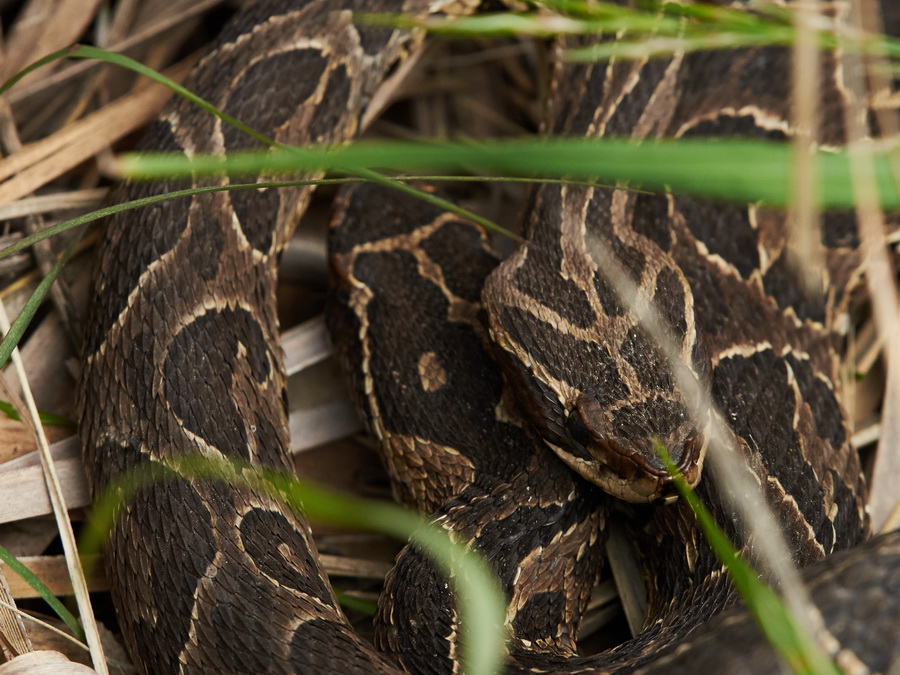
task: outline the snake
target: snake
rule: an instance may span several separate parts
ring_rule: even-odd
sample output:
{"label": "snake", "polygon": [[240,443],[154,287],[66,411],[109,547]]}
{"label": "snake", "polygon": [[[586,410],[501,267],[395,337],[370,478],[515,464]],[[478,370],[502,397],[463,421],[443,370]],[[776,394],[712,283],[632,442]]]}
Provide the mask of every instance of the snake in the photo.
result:
{"label": "snake", "polygon": [[[739,606],[732,586],[652,449],[660,438],[696,492],[744,553],[753,556],[754,539],[735,528],[727,494],[703,471],[707,421],[720,414],[773,512],[827,617],[833,655],[842,666],[887,673],[898,647],[867,629],[898,632],[897,607],[881,589],[899,586],[900,542],[896,534],[870,539],[865,486],[839,397],[840,324],[859,269],[855,220],[846,214],[825,214],[822,231],[830,281],[822,298],[804,293],[793,267],[784,214],[758,205],[729,205],[688,197],[579,185],[545,185],[530,193],[525,243],[503,260],[484,231],[452,214],[368,184],[341,194],[329,242],[334,289],[326,316],[335,349],[366,424],[380,444],[395,496],[489,559],[507,599],[507,673],[685,672],[707,662],[723,672],[772,672],[774,656]],[[85,468],[96,496],[136,469],[169,466],[183,456],[228,459],[286,473],[290,469],[286,385],[274,300],[277,261],[310,200],[312,187],[200,193],[108,219],[101,232],[79,392]],[[447,582],[418,548],[405,547],[384,584],[373,647],[351,628],[321,567],[308,522],[272,492],[228,480],[168,472],[168,478],[125,495],[103,553],[124,642],[144,672],[459,673],[459,616]],[[353,12],[402,12],[417,18],[472,12],[478,0],[258,0],[237,11],[184,85],[236,119],[286,145],[343,143],[358,133],[370,102],[423,42],[419,32],[355,23]],[[547,105],[547,133],[581,137],[626,136],[637,139],[733,136],[783,140],[791,138],[787,49],[764,47],[592,65],[556,65]],[[601,572],[610,522],[626,527],[646,577],[648,606],[643,631],[613,651],[587,657],[577,652],[578,624]],[[264,149],[259,141],[178,99],[152,125],[139,149],[196,155]],[[600,249],[610,251],[641,298],[654,302],[680,361],[669,361],[603,274]],[[838,145],[845,139],[839,112],[846,102],[838,55],[823,54],[821,145]],[[197,179],[124,184],[122,200],[228,179]],[[691,416],[692,397],[676,384],[676,365],[708,393],[718,410]],[[745,641],[747,660],[720,648],[729,639]]]}

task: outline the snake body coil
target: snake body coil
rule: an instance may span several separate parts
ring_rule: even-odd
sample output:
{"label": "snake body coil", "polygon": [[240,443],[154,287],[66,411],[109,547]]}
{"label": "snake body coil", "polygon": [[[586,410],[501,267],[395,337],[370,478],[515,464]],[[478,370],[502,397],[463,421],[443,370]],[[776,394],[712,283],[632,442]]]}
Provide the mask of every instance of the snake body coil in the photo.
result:
{"label": "snake body coil", "polygon": [[[707,440],[668,364],[609,285],[597,250],[610,250],[643,299],[656,302],[685,366],[711,396],[784,528],[798,565],[859,545],[866,536],[865,491],[834,386],[837,363],[833,327],[850,273],[830,279],[838,292],[819,302],[804,297],[791,270],[783,215],[762,208],[714,205],[695,199],[580,187],[544,186],[535,195],[526,245],[500,264],[481,231],[427,206],[406,203],[367,186],[344,195],[330,244],[337,291],[327,318],[368,425],[382,444],[396,494],[487,555],[507,592],[511,672],[578,672],[664,668],[674,673],[687,655],[710,652],[689,633],[734,599],[731,589],[686,506],[653,504],[671,495],[671,485],[652,452],[651,438],[662,437],[719,521],[732,522],[721,488],[699,476]],[[95,493],[131,469],[185,456],[225,457],[283,471],[289,468],[285,389],[274,304],[276,260],[309,200],[309,188],[207,194],[144,209],[139,224],[117,215],[104,229],[81,388],[85,458]],[[353,633],[321,568],[304,518],[265,494],[221,481],[172,478],[130,496],[105,551],[125,641],[147,672],[390,673],[401,667],[419,673],[456,673],[457,615],[445,583],[421,554],[407,547],[388,579],[379,614],[379,654]],[[338,143],[354,135],[367,104],[393,65],[420,40],[415,34],[351,24],[350,11],[404,11],[416,15],[473,9],[453,0],[260,0],[239,13],[185,85],[223,110],[283,143]],[[569,135],[627,135],[639,138],[727,135],[789,137],[786,50],[770,48],[557,69],[548,130]],[[589,482],[635,504],[626,526],[639,546],[648,579],[649,612],[644,632],[615,652],[592,657],[576,656],[577,626],[601,567],[605,525],[616,502]],[[142,148],[191,154],[254,149],[258,143],[179,100],[158,120]],[[823,237],[834,270],[854,270],[855,226],[844,217],[827,217]],[[849,558],[837,556],[815,575],[817,592],[858,583],[861,575],[840,574]],[[823,108],[841,109],[845,94],[835,59],[824,56]],[[888,561],[875,569],[896,586],[897,537],[878,541],[862,556]],[[859,655],[875,670],[885,670],[897,653],[883,649]],[[725,616],[709,624],[723,635],[747,625]],[[821,142],[841,143],[842,125],[824,125]],[[848,652],[866,645],[849,627],[840,636]],[[151,188],[132,184],[123,197],[143,197]],[[754,542],[728,531],[751,554]],[[173,182],[151,186],[153,192],[183,187]],[[766,655],[750,664],[766,673]]]}

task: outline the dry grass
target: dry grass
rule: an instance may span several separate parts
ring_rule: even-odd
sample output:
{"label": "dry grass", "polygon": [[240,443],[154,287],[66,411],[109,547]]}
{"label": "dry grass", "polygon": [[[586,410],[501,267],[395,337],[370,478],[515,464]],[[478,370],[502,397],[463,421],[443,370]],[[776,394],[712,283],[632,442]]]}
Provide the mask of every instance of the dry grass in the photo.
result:
{"label": "dry grass", "polygon": [[[107,170],[112,151],[130,148],[136,132],[157,114],[168,94],[137,80],[130,74],[83,62],[61,63],[34,74],[14,89],[0,108],[0,216],[6,237],[38,230],[100,204],[112,179]],[[292,440],[298,471],[315,480],[365,496],[389,497],[386,479],[373,450],[355,435],[359,428],[330,355],[319,318],[325,284],[324,237],[329,194],[320,195],[283,260],[281,309],[290,379]],[[390,117],[374,122],[372,133],[390,137],[496,136],[535,127],[540,109],[532,67],[542,54],[530,47],[509,43],[486,50],[465,47],[448,54],[446,46],[434,46],[394,95],[402,100]],[[95,0],[29,0],[15,13],[13,3],[0,1],[2,34],[0,72],[6,76],[42,55],[80,39],[106,47],[127,49],[126,53],[178,80],[187,72],[204,37],[202,14],[220,3],[184,1],[175,12],[162,0],[121,0],[110,10]],[[24,424],[0,418],[0,542],[44,578],[56,594],[69,595],[71,586],[66,565],[58,553],[57,536],[32,435]],[[90,250],[72,262],[51,305],[40,314],[21,349],[37,408],[74,420],[78,338],[87,297]],[[325,566],[339,589],[349,596],[372,601],[400,544],[379,536],[323,529],[316,531]],[[852,405],[857,439],[872,447],[881,424],[888,430],[900,428],[900,415],[879,417],[885,378],[879,349],[883,342],[871,318],[862,318],[857,326],[852,371],[862,378],[853,386]],[[48,431],[69,514],[77,525],[89,502],[73,428],[57,427]],[[11,315],[16,314],[40,278],[34,266],[21,257],[14,266],[0,267],[0,297]],[[468,206],[512,229],[521,188],[506,186],[474,192]],[[12,633],[23,629],[36,650],[51,645],[86,663],[85,653],[30,623],[18,628],[0,620],[0,644],[15,644]],[[596,631],[617,614],[609,583],[598,589],[583,632]],[[890,489],[900,477],[900,466],[882,461],[873,480],[877,494],[885,495],[880,520],[889,520],[895,491]],[[24,607],[46,611],[32,600],[34,593],[0,566],[0,575],[9,579],[7,595]],[[114,666],[127,659],[107,631],[102,633],[104,648]],[[66,244],[57,241],[36,253],[36,265],[45,267]],[[105,591],[107,582],[99,572],[86,580],[91,591]],[[797,221],[815,222],[814,208],[799,206]],[[10,388],[19,386],[9,371],[2,376]],[[367,619],[359,614],[361,632],[368,631]],[[99,611],[103,620],[111,619],[108,609]],[[889,397],[900,391],[892,381]]]}
{"label": "dry grass", "polygon": [[[11,91],[0,111],[0,221],[12,239],[100,206],[114,177],[108,175],[110,152],[131,148],[139,130],[157,115],[169,93],[120,72],[84,62],[62,62],[33,74]],[[371,445],[356,436],[361,429],[330,354],[319,314],[326,285],[324,238],[332,192],[318,198],[283,260],[280,304],[290,382],[292,443],[298,471],[313,480],[364,496],[391,498],[387,480]],[[534,127],[536,93],[519,45],[507,45],[492,52],[465,46],[448,55],[443,47],[429,50],[393,97],[400,100],[390,117],[377,121],[371,133],[391,137],[488,136],[523,130],[508,114],[513,107],[524,125]],[[127,46],[126,53],[180,81],[195,60],[206,31],[199,27],[203,11],[220,3],[183,3],[183,12],[161,11],[162,0],[124,0],[110,12],[92,0],[34,1],[17,13],[4,14],[3,77],[43,55],[80,39],[106,47]],[[0,542],[46,581],[54,593],[67,597],[73,590],[65,560],[58,552],[58,537],[33,436],[24,424],[0,417]],[[40,314],[22,346],[23,360],[39,410],[76,420],[77,347],[87,299],[90,249],[71,262],[56,296]],[[320,527],[316,532],[323,563],[337,588],[350,597],[373,602],[401,544],[381,536]],[[78,528],[89,500],[73,427],[49,427],[51,449],[70,516]],[[15,266],[0,270],[0,296],[11,316],[17,314],[41,277],[33,262],[20,258]],[[24,630],[35,649],[55,648],[82,662],[89,663],[86,652],[33,623],[25,621]],[[473,195],[481,210],[491,216],[514,213],[518,188],[505,187]],[[10,598],[28,611],[47,612],[31,588],[0,563],[0,576],[9,577]],[[104,630],[104,649],[115,672],[127,657]],[[108,586],[100,568],[95,568],[87,583],[92,592],[104,592]],[[43,264],[53,260],[66,243],[54,241],[40,256]],[[114,620],[105,601],[97,611],[104,622]],[[0,644],[10,644],[8,630],[0,619]],[[368,617],[357,613],[362,634],[370,630]],[[608,586],[594,604],[608,606],[610,593]],[[493,65],[475,71],[476,88],[470,68],[481,60]],[[497,86],[502,73],[520,87]],[[4,374],[7,384],[18,392],[15,376]],[[495,91],[492,97],[473,96],[472,91]],[[59,20],[70,30],[59,32]]]}
{"label": "dry grass", "polygon": [[[113,147],[131,145],[130,135],[153,119],[169,95],[165,89],[149,86],[128,74],[84,62],[58,62],[25,78],[0,108],[0,141],[4,156],[0,163],[0,199],[5,233],[32,232],[96,206],[103,200],[110,182],[104,168]],[[119,3],[111,10],[95,0],[33,0],[17,10],[2,6],[4,33],[2,71],[4,78],[47,53],[83,39],[106,47],[126,47],[131,55],[166,71],[176,79],[184,76],[195,59],[198,10],[218,3],[183,3],[181,10],[172,11],[169,3],[153,0]],[[7,419],[0,426],[3,461],[0,465],[1,543],[49,583],[54,592],[64,596],[72,594],[72,580],[80,575],[59,553],[59,533],[68,529],[47,516],[52,512],[42,467],[25,426]],[[74,420],[76,416],[74,384],[78,366],[76,356],[88,285],[89,254],[75,259],[40,319],[33,326],[21,352],[37,408]],[[56,427],[49,430],[56,472],[69,513],[77,527],[88,499],[73,427]],[[34,268],[14,268],[2,278],[0,296],[11,314],[17,313],[42,274]],[[55,648],[87,663],[85,652],[30,621],[22,626],[34,649]],[[44,614],[46,609],[19,577],[2,570],[9,581],[8,599]],[[66,243],[55,241],[34,251],[37,267],[45,270]],[[102,636],[109,664],[128,662],[107,630]],[[97,572],[86,581],[90,591],[103,591],[107,581]],[[3,374],[6,387],[17,391],[20,385],[10,369]],[[2,638],[7,656],[26,647]],[[17,626],[3,622],[3,635]]]}

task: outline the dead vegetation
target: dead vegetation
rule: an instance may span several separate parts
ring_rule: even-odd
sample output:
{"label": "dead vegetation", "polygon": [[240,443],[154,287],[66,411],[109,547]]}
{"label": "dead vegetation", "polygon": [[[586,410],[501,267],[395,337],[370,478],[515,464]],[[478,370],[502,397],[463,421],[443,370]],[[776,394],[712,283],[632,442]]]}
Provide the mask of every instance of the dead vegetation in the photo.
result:
{"label": "dead vegetation", "polygon": [[[91,62],[63,60],[30,74],[0,102],[0,245],[102,205],[115,176],[109,175],[112,154],[132,147],[142,127],[157,115],[170,93],[125,71]],[[280,305],[290,383],[292,441],[298,471],[311,479],[368,497],[390,498],[388,484],[374,452],[364,437],[337,374],[319,315],[326,283],[324,234],[332,191],[323,189],[283,259]],[[540,114],[540,49],[526,43],[506,42],[497,45],[433,45],[398,92],[390,114],[375,123],[369,133],[398,138],[486,137],[535,130]],[[123,52],[179,81],[189,70],[205,42],[232,9],[220,1],[122,0],[110,4],[92,0],[0,0],[2,31],[0,74],[4,79],[40,57],[79,41]],[[72,586],[32,429],[0,414],[0,543],[43,579],[55,594],[70,599]],[[87,300],[91,250],[89,234],[21,345],[22,359],[38,410],[72,421],[77,419],[75,394],[81,326]],[[336,587],[349,598],[372,602],[400,544],[381,536],[320,528],[316,533],[324,564]],[[872,320],[861,319],[852,344],[852,386],[848,405],[853,409],[858,445],[870,447],[878,440],[884,376],[879,355],[881,346]],[[68,241],[63,237],[0,263],[0,298],[9,316],[15,316]],[[77,530],[89,503],[74,425],[47,426],[46,431],[68,512]],[[0,645],[7,658],[27,650],[56,649],[83,663],[90,663],[86,651],[33,622],[6,613],[0,623]],[[521,188],[502,186],[471,189],[466,206],[514,229]],[[47,619],[47,608],[18,576],[0,564],[0,600]],[[620,614],[610,582],[598,588],[582,634],[594,632]],[[101,621],[115,627],[109,604],[102,596],[107,584],[98,566],[86,581],[97,606],[94,610]],[[111,669],[129,670],[127,658],[110,631],[100,632]],[[21,386],[13,369],[3,372],[0,399],[18,397]],[[352,611],[365,635],[369,617]]]}

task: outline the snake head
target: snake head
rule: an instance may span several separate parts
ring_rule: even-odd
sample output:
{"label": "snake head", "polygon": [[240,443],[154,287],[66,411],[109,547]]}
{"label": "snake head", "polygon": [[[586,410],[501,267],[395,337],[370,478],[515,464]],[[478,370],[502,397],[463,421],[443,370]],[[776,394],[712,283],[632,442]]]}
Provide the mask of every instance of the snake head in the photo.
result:
{"label": "snake head", "polygon": [[586,393],[579,396],[567,419],[567,429],[572,441],[582,446],[593,459],[581,469],[589,473],[588,478],[614,496],[629,502],[640,503],[669,501],[677,495],[673,480],[658,453],[660,442],[689,485],[694,487],[700,479],[705,451],[705,437],[682,403],[676,399],[657,397],[613,408],[601,405],[593,395]]}

